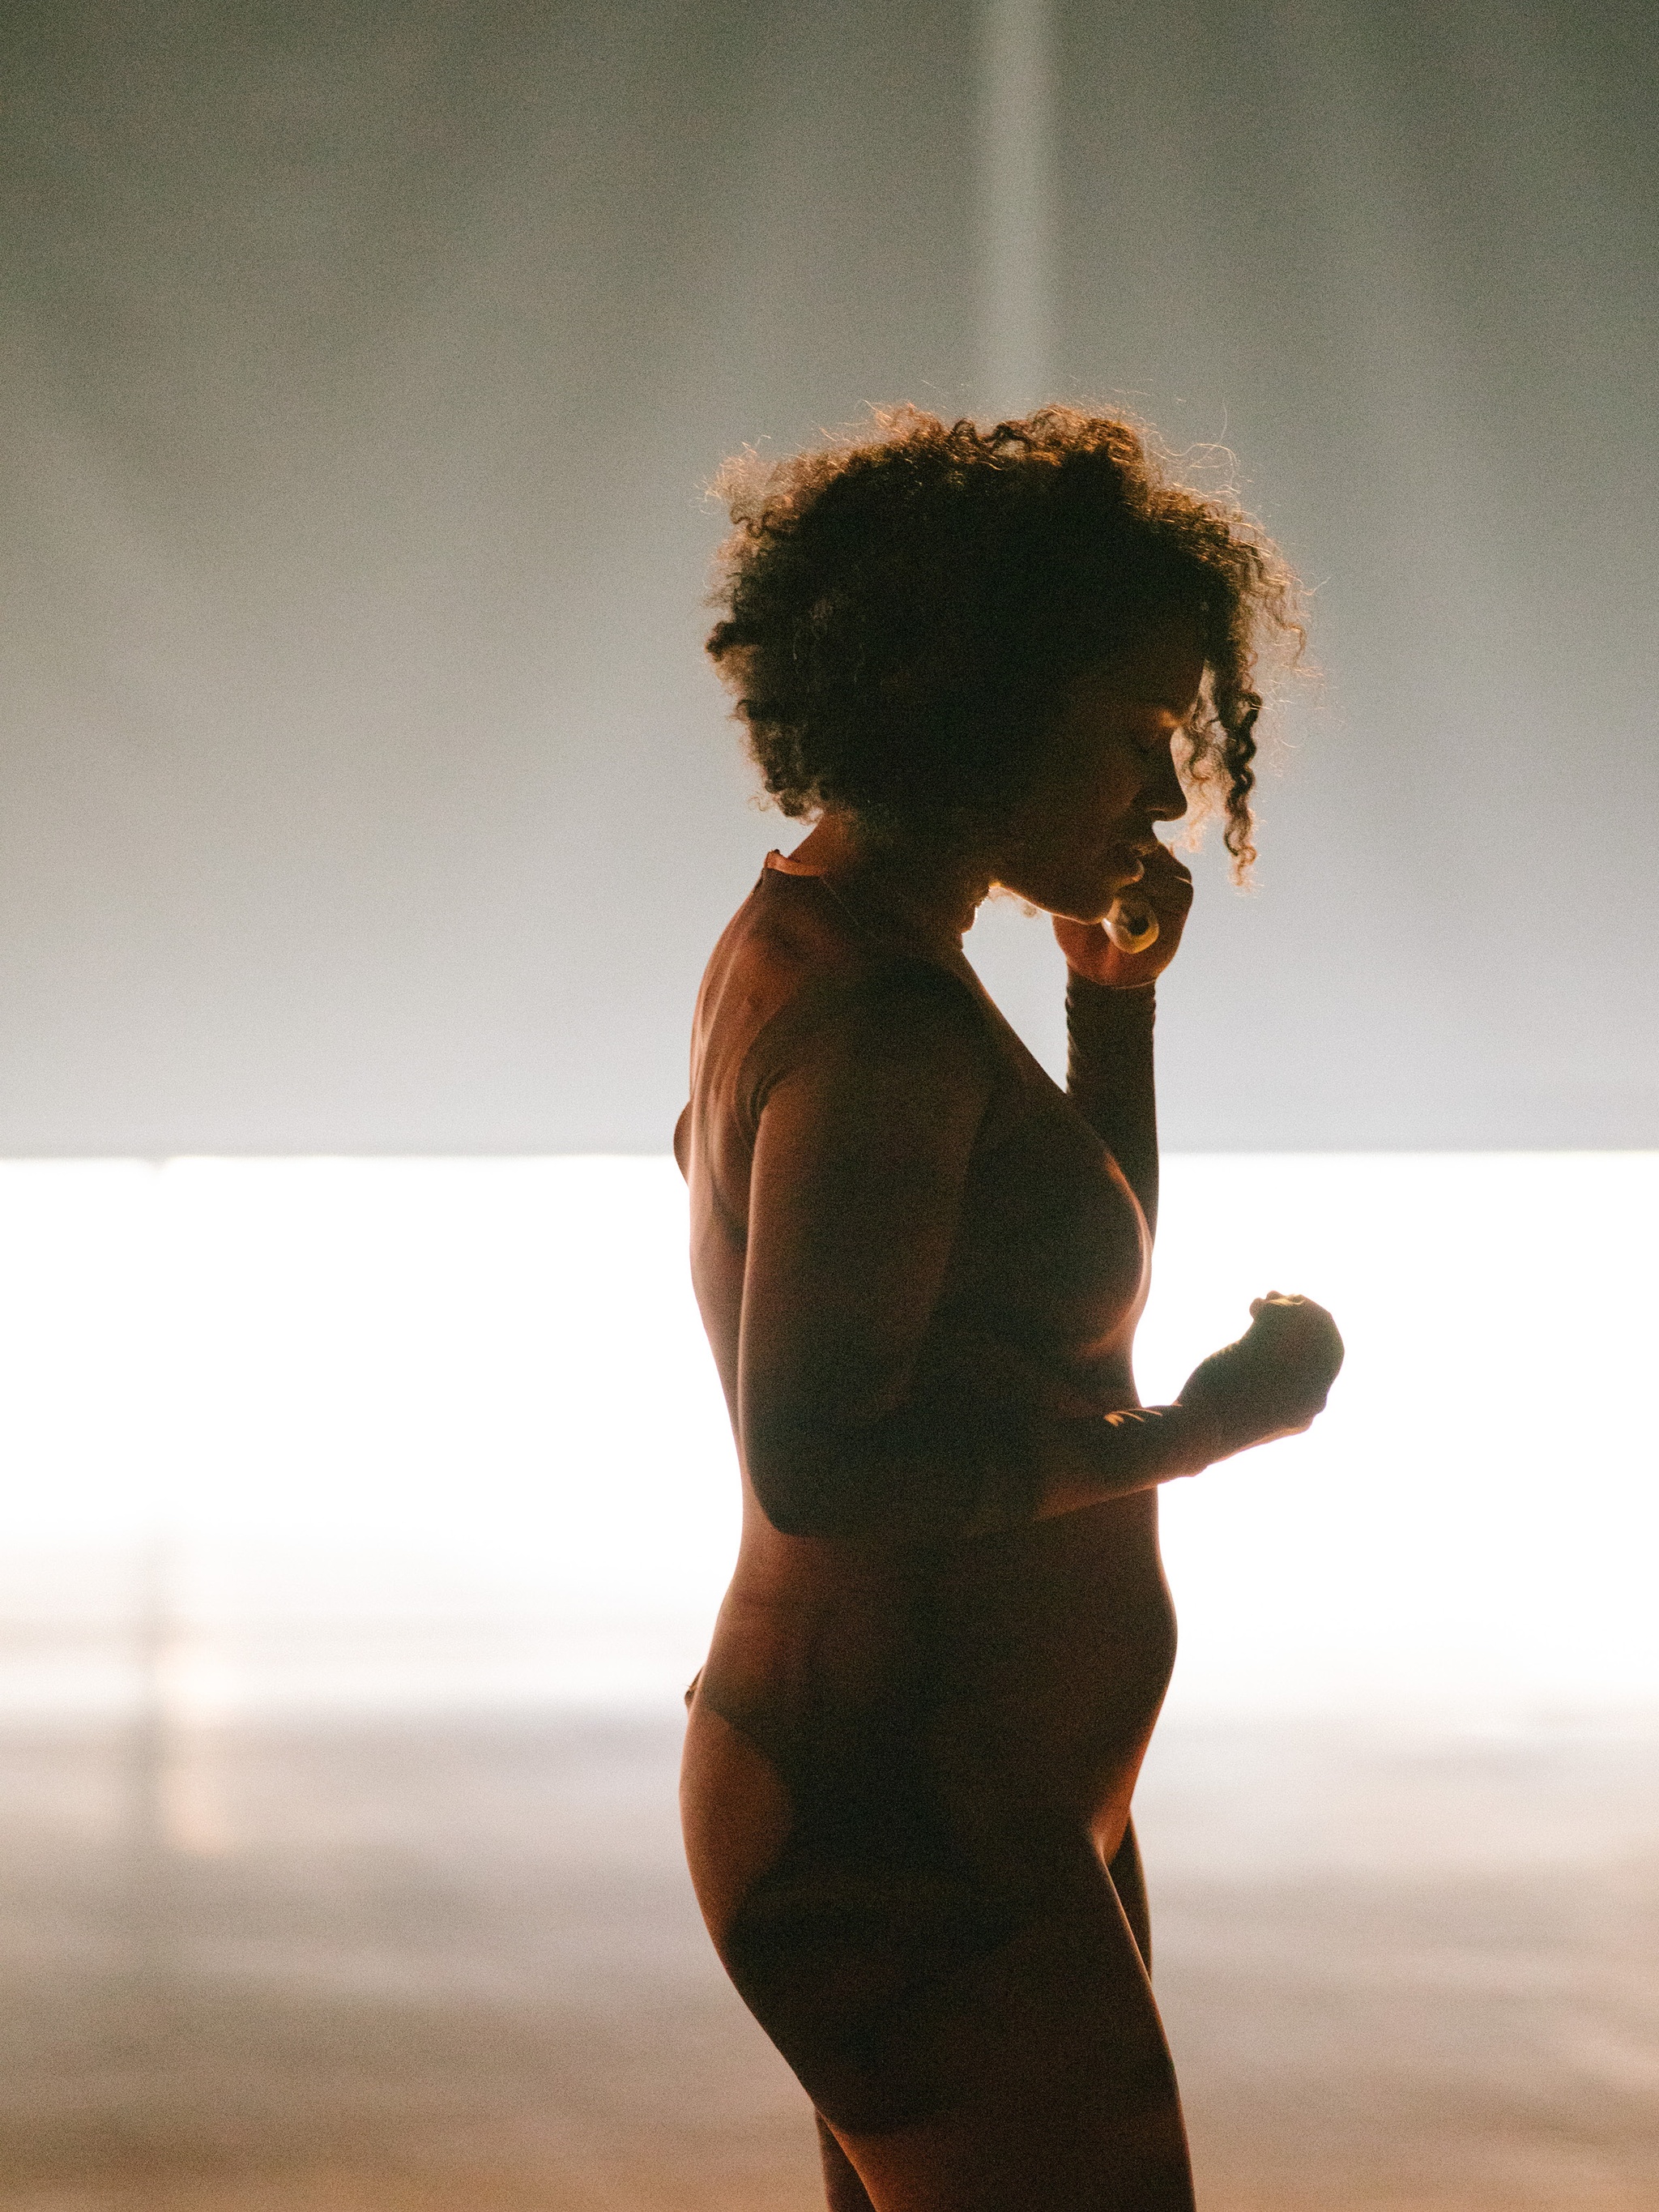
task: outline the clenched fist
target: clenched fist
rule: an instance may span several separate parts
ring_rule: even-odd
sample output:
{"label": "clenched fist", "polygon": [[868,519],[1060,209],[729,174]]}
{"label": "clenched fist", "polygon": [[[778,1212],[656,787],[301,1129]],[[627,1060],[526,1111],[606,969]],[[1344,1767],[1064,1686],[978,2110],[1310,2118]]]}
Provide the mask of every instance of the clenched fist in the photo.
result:
{"label": "clenched fist", "polygon": [[1342,1364],[1345,1347],[1332,1316],[1325,1309],[1304,1297],[1272,1291],[1250,1304],[1251,1325],[1240,1339],[1200,1361],[1178,1395],[1178,1402],[1204,1412],[1215,1424],[1222,1458],[1273,1438],[1304,1432],[1326,1404],[1328,1392]]}

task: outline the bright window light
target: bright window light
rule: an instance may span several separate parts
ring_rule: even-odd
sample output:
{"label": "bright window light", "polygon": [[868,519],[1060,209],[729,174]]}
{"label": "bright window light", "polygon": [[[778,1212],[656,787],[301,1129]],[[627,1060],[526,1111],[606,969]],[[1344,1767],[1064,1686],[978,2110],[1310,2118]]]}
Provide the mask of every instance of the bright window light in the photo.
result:
{"label": "bright window light", "polygon": [[[277,1704],[668,1698],[697,1665],[737,1542],[737,1487],[725,1410],[687,1282],[684,1187],[666,1159],[17,1163],[0,1166],[0,1705],[111,1704],[161,1683],[180,1708],[206,1713]],[[1140,1387],[1150,1402],[1172,1392],[1197,1357],[1238,1333],[1251,1295],[1304,1289],[1333,1307],[1350,1346],[1346,1369],[1317,1430],[1165,1492],[1166,1553],[1182,1624],[1175,1703],[1182,1708],[1512,1710],[1628,1706],[1659,1697],[1650,1583],[1659,1529],[1653,1425],[1644,1387],[1656,1325],[1650,1258],[1659,1239],[1659,1155],[1194,1157],[1168,1159],[1154,1296],[1141,1336]]]}

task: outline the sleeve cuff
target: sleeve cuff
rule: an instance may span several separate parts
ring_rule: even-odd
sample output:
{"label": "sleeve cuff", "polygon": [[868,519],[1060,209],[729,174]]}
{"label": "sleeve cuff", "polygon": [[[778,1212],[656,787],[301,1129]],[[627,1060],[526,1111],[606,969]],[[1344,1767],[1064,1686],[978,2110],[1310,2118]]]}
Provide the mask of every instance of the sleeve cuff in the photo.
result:
{"label": "sleeve cuff", "polygon": [[1122,987],[1105,986],[1068,969],[1066,991],[1067,1023],[1083,1030],[1150,1030],[1154,1021],[1156,1005],[1156,982]]}

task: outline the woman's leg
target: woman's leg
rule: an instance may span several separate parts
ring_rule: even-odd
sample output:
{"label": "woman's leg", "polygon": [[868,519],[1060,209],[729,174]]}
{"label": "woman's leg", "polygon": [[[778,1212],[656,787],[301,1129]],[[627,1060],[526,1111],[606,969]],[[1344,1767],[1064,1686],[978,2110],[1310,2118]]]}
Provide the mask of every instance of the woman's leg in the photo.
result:
{"label": "woman's leg", "polygon": [[1172,2068],[1135,1938],[1103,1875],[1097,1911],[1067,1910],[1029,1928],[957,1978],[916,2021],[919,2039],[933,2045],[928,2071],[948,2076],[951,2093],[945,2108],[901,2125],[867,2130],[838,2125],[837,2135],[862,2179],[874,2212],[1192,2212],[1194,2201],[1184,2130]]}
{"label": "woman's leg", "polygon": [[[961,1873],[817,1853],[798,1833],[797,1804],[774,1760],[700,1697],[693,1709],[682,1788],[689,1860],[702,1910],[729,1972],[830,2125],[872,2212],[1193,2212],[1192,2188],[1177,2090],[1139,1948],[1115,1886],[1084,1834],[1032,1837],[1018,1898],[982,1889]],[[824,2157],[832,2212],[866,2212],[841,2163]]]}
{"label": "woman's leg", "polygon": [[[770,1762],[711,1707],[700,1711],[688,1737],[682,1784],[682,1802],[694,1878],[717,1942],[732,1914],[733,1901],[778,1855],[792,1824],[788,1799]],[[820,2113],[815,2113],[829,2212],[874,2212],[862,2181]],[[690,1708],[699,1683],[694,1681],[686,1700]]]}
{"label": "woman's leg", "polygon": [[821,2114],[815,2114],[829,2212],[875,2212],[870,2198],[856,2171]]}
{"label": "woman's leg", "polygon": [[1109,1865],[1109,1875],[1139,1951],[1148,1977],[1153,1969],[1149,1907],[1143,1869],[1132,1819],[1127,1825],[1121,1844]]}

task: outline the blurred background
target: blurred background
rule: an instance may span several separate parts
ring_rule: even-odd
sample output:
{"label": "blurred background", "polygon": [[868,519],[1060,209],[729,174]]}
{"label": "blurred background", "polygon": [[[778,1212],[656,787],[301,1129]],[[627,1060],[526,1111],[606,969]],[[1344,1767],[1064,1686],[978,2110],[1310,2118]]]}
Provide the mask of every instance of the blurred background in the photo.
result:
{"label": "blurred background", "polygon": [[[760,811],[701,647],[718,462],[745,441],[786,450],[884,400],[992,416],[1054,394],[1133,410],[1210,482],[1230,471],[1313,586],[1320,682],[1285,702],[1255,892],[1232,894],[1212,852],[1159,1028],[1168,1194],[1139,1381],[1154,1401],[1275,1281],[1332,1304],[1351,1359],[1319,1430],[1167,1500],[1183,1656],[1138,1803],[1158,1927],[1158,1982],[1184,2085],[1205,2212],[1634,2212],[1659,2197],[1659,1680],[1651,1373],[1659,1218],[1659,773],[1648,683],[1659,641],[1659,180],[1652,150],[1659,28],[1637,4],[1143,4],[1038,0],[240,5],[46,0],[2,23],[0,921],[0,2212],[805,2212],[817,2187],[805,2101],[719,1976],[680,1869],[672,1804],[679,1690],[697,1664],[736,1539],[732,1447],[685,1279],[684,1194],[667,1153],[702,962],[785,824]],[[969,950],[1040,1057],[1061,1051],[1057,956],[1041,923],[994,903]]]}

